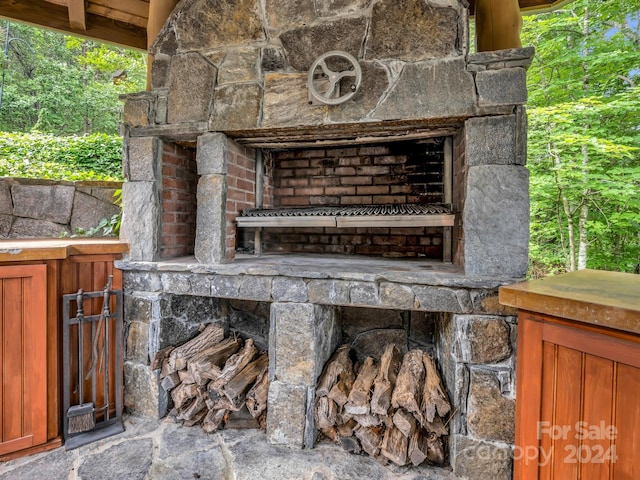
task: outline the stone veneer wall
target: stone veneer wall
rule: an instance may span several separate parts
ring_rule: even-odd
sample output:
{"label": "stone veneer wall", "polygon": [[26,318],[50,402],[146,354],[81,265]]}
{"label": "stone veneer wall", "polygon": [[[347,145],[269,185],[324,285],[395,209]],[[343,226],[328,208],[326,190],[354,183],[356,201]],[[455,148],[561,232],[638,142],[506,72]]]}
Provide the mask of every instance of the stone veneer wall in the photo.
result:
{"label": "stone veneer wall", "polygon": [[[141,413],[158,415],[164,401],[156,372],[149,371],[148,361],[170,336],[181,342],[202,321],[231,322],[231,302],[241,301],[269,304],[270,391],[267,436],[270,443],[298,447],[312,447],[315,432],[311,410],[317,376],[338,342],[345,308],[372,308],[411,312],[411,325],[420,325],[419,313],[441,317],[434,343],[456,411],[449,448],[454,473],[480,480],[510,479],[514,402],[514,312],[499,307],[496,288],[524,276],[528,258],[529,201],[526,162],[526,70],[534,53],[532,48],[468,55],[468,7],[463,0],[342,0],[338,2],[316,2],[312,0],[182,0],[172,14],[153,49],[152,91],[125,97],[125,169],[123,239],[131,244],[128,258],[118,264],[124,271],[130,351],[138,353],[125,363],[127,405]],[[244,142],[275,148],[272,144],[421,132],[454,136],[454,176],[457,225],[453,233],[458,270],[441,272],[388,270],[378,274],[327,259],[315,268],[296,267],[292,262],[231,262],[227,194],[232,153]],[[160,200],[162,188],[159,148],[164,139],[197,143],[198,202],[194,262],[158,262],[162,227]],[[363,86],[352,99],[339,106],[310,105],[306,83],[308,69],[315,58],[336,48],[353,54],[363,69]],[[275,177],[273,156],[264,155],[267,181]],[[259,152],[247,149],[247,157],[259,160]]]}
{"label": "stone veneer wall", "polygon": [[[485,147],[467,167],[467,182],[457,194],[471,200],[469,212],[461,211],[454,237],[457,262],[472,274],[507,274],[518,278],[526,272],[528,245],[528,178],[522,149],[512,147],[527,135],[522,106],[527,100],[526,73],[534,49],[517,49],[468,55],[468,7],[462,0],[409,0],[400,3],[390,0],[346,0],[325,5],[309,0],[282,1],[270,0],[185,0],[179,3],[153,46],[152,91],[125,96],[125,132],[130,142],[151,142],[169,138],[198,144],[198,162],[223,164],[229,160],[225,148],[235,148],[233,138],[249,142],[258,137],[263,145],[300,139],[309,140],[391,135],[428,130],[454,136],[460,132],[483,131],[474,137]],[[316,57],[336,48],[355,55],[363,71],[363,85],[356,95],[340,106],[310,105],[306,82],[308,69]],[[209,212],[201,215],[199,207],[194,254],[204,263],[232,262],[234,228],[216,235],[221,218],[227,219],[227,176],[223,173],[200,173],[198,195],[205,199]],[[151,200],[160,193],[160,180],[147,172],[144,179],[129,177],[124,198],[131,200],[138,218],[124,214],[122,238],[132,243],[131,258],[143,260],[160,259],[161,216]],[[217,135],[226,135],[225,146],[205,146]],[[125,157],[125,164],[136,160]]]}
{"label": "stone veneer wall", "polygon": [[125,262],[118,264],[124,269],[126,345],[125,380],[125,406],[142,415],[162,416],[167,410],[169,398],[159,385],[158,372],[149,370],[149,361],[158,349],[193,338],[202,323],[216,322],[244,336],[251,336],[269,348],[272,385],[269,395],[270,418],[266,434],[270,442],[299,448],[313,446],[315,434],[312,415],[307,414],[313,403],[317,378],[325,362],[340,342],[357,340],[359,335],[371,329],[390,328],[392,338],[403,330],[410,346],[433,352],[437,357],[449,395],[456,411],[451,422],[449,445],[451,464],[456,474],[476,480],[499,480],[511,478],[515,409],[515,379],[516,311],[499,305],[497,287],[507,281],[482,277],[465,280],[454,274],[414,275],[390,271],[380,275],[346,273],[332,279],[294,267],[252,266],[250,274],[231,265],[216,267],[216,273],[205,273],[199,264],[181,264],[180,271],[155,268],[153,264]]}
{"label": "stone veneer wall", "polygon": [[120,208],[113,204],[115,191],[121,188],[121,182],[78,182],[13,178],[0,178],[0,238],[20,239],[25,238],[57,238],[61,236],[75,234],[78,229],[88,230],[98,225],[101,219],[110,218],[119,212]]}

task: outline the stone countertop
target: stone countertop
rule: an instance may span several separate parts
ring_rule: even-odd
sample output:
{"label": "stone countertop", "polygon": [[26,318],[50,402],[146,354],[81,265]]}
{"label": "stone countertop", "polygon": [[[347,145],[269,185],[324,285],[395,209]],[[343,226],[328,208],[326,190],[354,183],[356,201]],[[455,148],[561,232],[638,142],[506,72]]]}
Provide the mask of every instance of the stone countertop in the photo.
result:
{"label": "stone countertop", "polygon": [[124,260],[115,262],[118,268],[127,271],[167,272],[233,276],[245,275],[256,276],[279,276],[309,279],[325,279],[368,282],[388,282],[405,284],[468,288],[495,288],[520,280],[515,278],[465,275],[463,269],[454,265],[426,259],[393,259],[339,255],[290,254],[271,254],[262,256],[246,255],[237,255],[235,261],[223,264],[201,264],[193,256],[155,262],[133,262]]}
{"label": "stone countertop", "polygon": [[640,335],[640,275],[592,270],[581,270],[581,271],[500,287],[499,298],[501,304],[528,311],[576,321],[583,323],[615,329]]}
{"label": "stone countertop", "polygon": [[63,239],[44,239],[12,240],[0,241],[0,262],[14,262],[36,260],[49,260],[62,259],[74,255],[105,254],[124,253],[128,251],[128,244],[121,242],[117,239],[105,238],[65,238]]}

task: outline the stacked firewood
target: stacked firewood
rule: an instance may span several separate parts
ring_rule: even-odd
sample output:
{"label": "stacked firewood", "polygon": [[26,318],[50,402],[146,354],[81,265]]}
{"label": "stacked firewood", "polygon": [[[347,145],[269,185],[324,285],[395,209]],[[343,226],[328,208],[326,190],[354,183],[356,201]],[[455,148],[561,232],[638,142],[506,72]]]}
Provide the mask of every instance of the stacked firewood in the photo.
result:
{"label": "stacked firewood", "polygon": [[251,339],[244,341],[240,338],[232,337],[225,338],[224,329],[218,325],[210,324],[195,338],[177,347],[169,347],[158,352],[153,361],[152,368],[160,368],[161,385],[171,395],[174,407],[169,415],[186,426],[192,426],[201,423],[204,430],[209,433],[217,431],[228,423],[230,418],[241,418],[247,410],[256,427],[265,428],[267,399],[269,385],[268,370],[268,353],[260,352]]}
{"label": "stacked firewood", "polygon": [[369,356],[360,364],[351,360],[351,350],[349,345],[340,346],[326,365],[319,379],[316,393],[315,414],[316,425],[324,435],[344,448],[355,453],[365,452],[383,463],[390,461],[400,466],[411,463],[416,466],[426,461],[435,465],[443,465],[445,461],[444,441],[448,435],[447,416],[452,410],[435,363],[431,356],[420,350],[410,350],[403,358],[396,344],[388,344],[378,364]]}

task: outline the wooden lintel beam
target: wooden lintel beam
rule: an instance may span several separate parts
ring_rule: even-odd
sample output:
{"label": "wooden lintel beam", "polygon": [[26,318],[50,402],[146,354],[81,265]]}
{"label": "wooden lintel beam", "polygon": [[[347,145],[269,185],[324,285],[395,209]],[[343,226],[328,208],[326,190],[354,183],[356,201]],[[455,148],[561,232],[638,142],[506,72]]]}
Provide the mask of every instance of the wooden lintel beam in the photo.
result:
{"label": "wooden lintel beam", "polygon": [[69,22],[72,29],[86,31],[87,29],[86,23],[86,19],[85,0],[68,0],[68,10]]}
{"label": "wooden lintel beam", "polygon": [[71,27],[67,7],[40,0],[0,0],[0,17],[10,20],[29,24],[39,27],[51,29],[65,33],[89,38],[109,43],[146,51],[147,47],[146,29],[138,26],[125,24],[100,16],[86,13],[86,30],[79,30]]}

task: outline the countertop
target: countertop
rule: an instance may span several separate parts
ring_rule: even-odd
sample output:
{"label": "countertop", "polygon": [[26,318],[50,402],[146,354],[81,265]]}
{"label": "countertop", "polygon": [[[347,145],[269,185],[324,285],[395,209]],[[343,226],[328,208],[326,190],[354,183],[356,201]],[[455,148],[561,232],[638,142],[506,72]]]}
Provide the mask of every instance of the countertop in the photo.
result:
{"label": "countertop", "polygon": [[594,270],[582,270],[580,271],[499,287],[499,300],[501,304],[524,310],[633,333],[640,334],[640,275]]}

